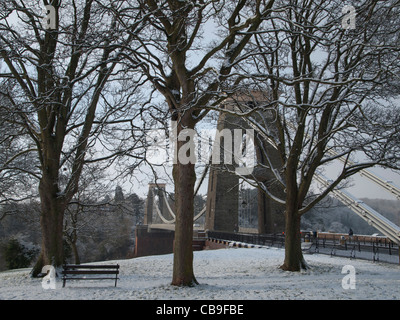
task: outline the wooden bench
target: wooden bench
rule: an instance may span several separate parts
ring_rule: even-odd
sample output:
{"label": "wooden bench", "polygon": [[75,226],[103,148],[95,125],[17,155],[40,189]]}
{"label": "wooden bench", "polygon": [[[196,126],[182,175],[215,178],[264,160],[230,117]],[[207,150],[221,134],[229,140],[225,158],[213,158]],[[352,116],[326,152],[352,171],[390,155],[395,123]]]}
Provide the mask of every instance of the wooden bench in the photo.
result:
{"label": "wooden bench", "polygon": [[[119,265],[86,265],[88,264],[82,265],[73,265],[63,265],[63,269],[62,273],[63,277],[63,288],[67,280],[115,280],[115,288],[117,285],[119,270]],[[112,277],[111,275],[116,275]]]}

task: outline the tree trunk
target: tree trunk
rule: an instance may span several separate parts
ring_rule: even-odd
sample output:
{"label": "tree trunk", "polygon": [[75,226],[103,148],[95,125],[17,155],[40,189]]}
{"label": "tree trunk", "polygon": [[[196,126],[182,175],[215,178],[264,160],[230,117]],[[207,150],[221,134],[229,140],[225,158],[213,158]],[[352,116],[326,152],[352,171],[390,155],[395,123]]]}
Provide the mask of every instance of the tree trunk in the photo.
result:
{"label": "tree trunk", "polygon": [[32,276],[37,276],[45,265],[51,265],[57,268],[63,265],[64,260],[63,243],[63,225],[65,206],[64,198],[58,194],[58,187],[54,183],[53,179],[47,179],[43,177],[39,185],[39,193],[41,201],[41,220],[42,239],[41,252],[39,258],[32,271]]}
{"label": "tree trunk", "polygon": [[270,224],[270,212],[268,206],[268,200],[266,196],[263,191],[259,190],[257,190],[258,194],[257,196],[258,200],[258,233],[261,234],[272,233],[272,231],[268,227]]}
{"label": "tree trunk", "polygon": [[70,241],[70,244],[73,252],[75,264],[80,264],[80,260],[79,253],[77,245],[77,239],[78,239],[76,222],[74,221],[73,220],[72,225],[73,229]]}
{"label": "tree trunk", "polygon": [[[172,285],[181,286],[192,286],[198,283],[195,278],[193,270],[193,250],[192,246],[193,234],[194,196],[194,190],[196,177],[195,172],[195,163],[182,164],[180,159],[176,159],[173,169],[173,175],[175,187],[175,196],[176,216],[175,229],[174,252],[174,260]],[[188,112],[181,119],[178,123],[178,127],[176,132],[178,137],[183,128],[194,129],[195,123],[189,119],[192,115]],[[177,152],[187,141],[176,141]]]}
{"label": "tree trunk", "polygon": [[78,249],[76,243],[76,241],[72,242],[71,241],[71,245],[74,257],[75,264],[80,264],[80,259]]}
{"label": "tree trunk", "polygon": [[302,269],[307,269],[307,265],[304,259],[301,247],[300,220],[300,216],[297,210],[293,208],[294,207],[287,204],[285,214],[285,257],[284,264],[280,267],[284,270],[291,271],[299,271]]}

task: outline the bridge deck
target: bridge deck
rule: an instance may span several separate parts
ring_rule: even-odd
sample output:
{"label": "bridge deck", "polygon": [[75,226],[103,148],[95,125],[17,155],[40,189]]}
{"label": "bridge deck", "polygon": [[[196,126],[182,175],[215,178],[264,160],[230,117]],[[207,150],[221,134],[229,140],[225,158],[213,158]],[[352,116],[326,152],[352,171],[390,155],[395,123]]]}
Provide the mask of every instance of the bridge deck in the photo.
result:
{"label": "bridge deck", "polygon": [[[147,228],[152,229],[160,229],[174,231],[175,229],[175,224],[151,224],[147,226],[149,227]],[[204,230],[204,226],[200,225],[200,226],[195,225],[193,228],[194,230],[199,231],[200,231]]]}

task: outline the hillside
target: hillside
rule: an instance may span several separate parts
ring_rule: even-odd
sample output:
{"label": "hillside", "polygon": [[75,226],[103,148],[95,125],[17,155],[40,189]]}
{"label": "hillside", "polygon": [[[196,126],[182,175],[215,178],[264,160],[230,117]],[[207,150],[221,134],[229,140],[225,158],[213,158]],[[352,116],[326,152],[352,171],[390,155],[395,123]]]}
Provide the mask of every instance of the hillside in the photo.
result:
{"label": "hillside", "polygon": [[[310,230],[329,231],[341,233],[347,233],[351,227],[356,234],[366,234],[381,233],[370,225],[351,210],[335,199],[328,197],[324,202],[305,214],[302,219],[302,228],[306,230]],[[362,201],[369,206],[396,224],[400,226],[400,201],[392,200],[373,199],[363,198]]]}
{"label": "hillside", "polygon": [[[200,300],[239,300],[312,299],[366,299],[370,300],[383,299],[400,299],[400,265],[394,265],[320,255],[306,255],[306,259],[311,269],[300,273],[285,272],[278,268],[283,261],[284,253],[283,249],[265,248],[251,248],[210,250],[195,252],[194,259],[194,270],[200,285],[192,288],[181,288],[170,286],[172,271],[172,254],[114,261],[120,265],[121,274],[116,289],[112,281],[77,281],[68,283],[64,289],[58,281],[55,290],[42,288],[40,279],[29,278],[29,269],[0,272],[0,299],[33,300],[108,300],[157,299],[166,300],[177,299]],[[341,282],[346,282],[347,273],[342,273],[344,265],[353,265],[355,272],[355,289],[344,289]]]}

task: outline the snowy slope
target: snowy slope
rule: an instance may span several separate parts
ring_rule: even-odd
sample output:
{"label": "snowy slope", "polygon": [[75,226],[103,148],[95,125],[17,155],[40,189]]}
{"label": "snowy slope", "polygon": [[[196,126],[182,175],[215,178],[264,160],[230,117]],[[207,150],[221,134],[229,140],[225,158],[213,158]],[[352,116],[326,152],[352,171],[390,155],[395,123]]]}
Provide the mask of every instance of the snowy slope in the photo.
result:
{"label": "snowy slope", "polygon": [[[272,248],[231,248],[227,249],[194,252],[194,265],[196,278],[201,285],[191,288],[179,288],[170,286],[173,255],[152,256],[126,260],[112,261],[120,265],[120,279],[115,289],[113,281],[78,281],[68,282],[64,289],[58,280],[56,290],[42,288],[41,280],[30,278],[28,269],[0,272],[0,299],[38,299],[42,300],[87,299],[165,299],[194,299],[198,300],[221,299],[229,300],[260,299],[400,299],[400,265],[377,263],[360,260],[354,260],[315,254],[306,256],[306,260],[312,269],[305,272],[297,273],[286,272],[279,269],[284,257],[284,250]],[[342,279],[348,274],[341,274],[344,265],[351,265],[355,268],[356,289],[342,289]]]}

